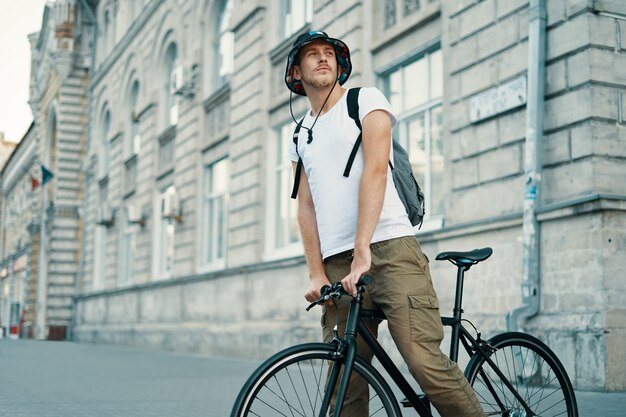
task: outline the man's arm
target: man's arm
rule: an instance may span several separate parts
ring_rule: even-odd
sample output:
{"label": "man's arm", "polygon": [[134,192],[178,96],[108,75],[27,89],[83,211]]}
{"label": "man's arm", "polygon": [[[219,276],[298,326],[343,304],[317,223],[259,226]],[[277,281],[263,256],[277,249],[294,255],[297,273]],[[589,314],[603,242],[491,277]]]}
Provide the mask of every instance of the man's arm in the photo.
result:
{"label": "man's arm", "polygon": [[[308,268],[310,283],[305,295],[307,301],[312,302],[320,298],[320,288],[324,285],[331,285],[325,273],[322,256],[315,210],[310,189],[304,168],[302,167],[298,192],[298,221],[303,242],[304,252]],[[293,161],[294,174],[297,165]]]}
{"label": "man's arm", "polygon": [[370,245],[372,237],[378,223],[383,204],[386,186],[388,165],[391,142],[391,122],[389,114],[382,110],[376,110],[369,113],[362,122],[362,145],[364,164],[364,168],[359,187],[358,217],[355,241],[354,255],[350,274],[342,280],[342,285],[347,292],[356,296],[356,283],[362,275],[369,271],[371,264],[371,258]]}

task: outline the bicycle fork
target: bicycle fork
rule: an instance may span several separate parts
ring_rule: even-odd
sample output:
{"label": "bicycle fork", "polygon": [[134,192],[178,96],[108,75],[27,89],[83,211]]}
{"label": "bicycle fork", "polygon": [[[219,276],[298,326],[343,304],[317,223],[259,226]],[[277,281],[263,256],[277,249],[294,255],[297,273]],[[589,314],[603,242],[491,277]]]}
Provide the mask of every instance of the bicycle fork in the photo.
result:
{"label": "bicycle fork", "polygon": [[345,345],[345,363],[337,395],[334,413],[334,417],[339,417],[341,411],[344,403],[356,355],[357,348],[356,343],[356,333],[361,307],[362,294],[358,293],[356,298],[351,301],[350,312],[346,326],[344,341]]}

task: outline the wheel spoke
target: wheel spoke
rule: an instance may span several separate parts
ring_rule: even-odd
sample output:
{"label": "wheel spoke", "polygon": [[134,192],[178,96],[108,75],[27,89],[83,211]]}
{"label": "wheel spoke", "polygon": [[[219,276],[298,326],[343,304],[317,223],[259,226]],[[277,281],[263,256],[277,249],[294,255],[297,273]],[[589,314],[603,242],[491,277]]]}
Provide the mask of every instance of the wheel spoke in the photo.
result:
{"label": "wheel spoke", "polygon": [[[334,365],[342,366],[341,359],[332,357],[332,352],[326,348],[312,352],[306,351],[291,353],[286,351],[284,360],[279,356],[265,364],[256,372],[257,376],[244,387],[238,399],[238,409],[231,414],[240,417],[248,416],[263,417],[313,417],[328,416],[330,393],[324,406],[325,392],[328,388],[330,371]],[[368,416],[382,417],[389,416],[400,416],[398,405],[383,378],[370,366],[357,361],[353,368],[354,375],[351,379],[341,417],[351,415],[355,417]],[[362,410],[365,406],[369,411],[365,414],[354,407]],[[355,402],[355,396],[365,394]]]}
{"label": "wheel spoke", "polygon": [[[534,415],[542,417],[578,417],[573,389],[565,371],[552,352],[544,344],[533,337],[522,333],[506,333],[493,338],[491,342],[495,350],[490,357],[494,365],[501,371],[517,394],[522,398],[526,406]],[[519,412],[524,413],[525,409],[514,392],[511,392],[502,379],[498,377],[486,360],[477,354],[469,363],[466,373],[487,416],[510,415]],[[506,409],[502,410],[500,404],[504,404]]]}

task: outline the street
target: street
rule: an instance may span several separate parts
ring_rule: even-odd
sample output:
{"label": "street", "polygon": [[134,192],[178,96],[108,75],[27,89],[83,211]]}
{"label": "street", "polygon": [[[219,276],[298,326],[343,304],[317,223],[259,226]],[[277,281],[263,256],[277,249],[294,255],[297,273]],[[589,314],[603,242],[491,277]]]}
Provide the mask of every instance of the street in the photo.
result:
{"label": "street", "polygon": [[113,346],[25,340],[0,340],[0,417],[78,417],[117,416],[132,417],[167,416],[176,417],[227,416],[239,389],[259,361],[201,357],[188,354],[149,352],[131,348]]}
{"label": "street", "polygon": [[[113,416],[136,417],[222,417],[228,416],[238,390],[260,361],[254,360],[210,357],[181,353],[147,351],[129,347],[26,340],[5,340],[0,340],[0,417],[106,417]],[[622,417],[626,408],[626,393],[601,393],[577,392],[580,417]]]}

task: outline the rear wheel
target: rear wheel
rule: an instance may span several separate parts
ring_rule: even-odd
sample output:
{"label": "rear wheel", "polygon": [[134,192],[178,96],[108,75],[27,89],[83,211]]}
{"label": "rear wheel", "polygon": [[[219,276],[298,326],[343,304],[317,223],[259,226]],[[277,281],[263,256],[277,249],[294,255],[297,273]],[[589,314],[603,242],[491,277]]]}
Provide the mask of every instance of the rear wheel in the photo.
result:
{"label": "rear wheel", "polygon": [[573,388],[564,368],[554,353],[542,342],[534,337],[524,333],[508,332],[496,336],[489,341],[494,350],[489,356],[527,405],[530,411],[524,407],[484,358],[477,354],[472,357],[465,371],[465,375],[475,391],[486,415],[492,416],[524,417],[529,416],[554,417],[558,416],[569,417],[579,417]]}
{"label": "rear wheel", "polygon": [[[336,357],[334,346],[327,344],[306,344],[287,349],[275,355],[259,367],[242,388],[230,417],[254,416],[259,417],[295,416],[306,417],[321,417],[331,415],[332,403],[330,399],[334,386],[328,387],[329,375],[334,367],[338,370],[343,368],[343,359]],[[355,399],[350,385],[346,394],[344,410],[340,413],[342,417],[382,416],[401,416],[397,402],[388,385],[377,371],[358,357],[354,364],[353,373],[358,380],[366,382],[366,395],[359,399]],[[354,401],[360,401],[360,405],[356,406]]]}

